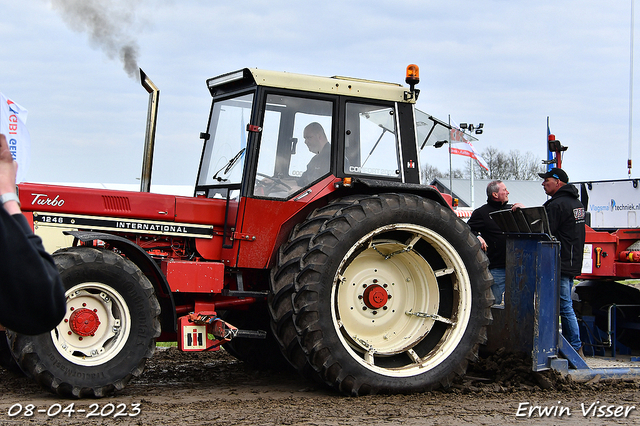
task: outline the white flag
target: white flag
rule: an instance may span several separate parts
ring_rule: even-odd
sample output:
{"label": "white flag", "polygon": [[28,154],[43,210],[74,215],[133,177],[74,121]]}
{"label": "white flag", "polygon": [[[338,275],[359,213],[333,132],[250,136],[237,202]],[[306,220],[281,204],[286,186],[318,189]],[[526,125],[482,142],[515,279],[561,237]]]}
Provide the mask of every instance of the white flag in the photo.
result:
{"label": "white flag", "polygon": [[30,136],[26,127],[26,123],[28,111],[0,93],[0,132],[6,136],[10,151],[14,159],[18,164],[16,183],[22,182],[28,169],[30,161]]}
{"label": "white flag", "polygon": [[[466,156],[475,159],[481,167],[488,171],[489,171],[488,165],[481,155],[476,151],[471,142],[466,136],[463,132],[458,129],[452,128],[451,131],[451,137],[450,152],[453,154]],[[460,145],[456,147],[452,147],[454,143],[460,143]]]}

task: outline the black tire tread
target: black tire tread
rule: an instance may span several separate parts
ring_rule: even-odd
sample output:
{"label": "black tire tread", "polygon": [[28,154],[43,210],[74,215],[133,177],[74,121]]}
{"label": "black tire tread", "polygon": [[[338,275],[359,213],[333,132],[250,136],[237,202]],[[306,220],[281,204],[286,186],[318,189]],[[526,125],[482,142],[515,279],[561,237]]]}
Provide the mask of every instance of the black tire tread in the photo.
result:
{"label": "black tire tread", "polygon": [[129,369],[128,373],[122,377],[115,378],[109,383],[101,386],[89,387],[81,387],[64,381],[54,376],[42,362],[35,346],[29,336],[24,336],[14,333],[10,333],[11,349],[19,365],[43,387],[63,397],[76,398],[90,397],[101,398],[123,389],[130,380],[141,375],[147,360],[152,357],[155,351],[155,340],[161,333],[160,320],[160,306],[157,300],[153,286],[136,265],[127,259],[111,251],[86,247],[74,247],[58,250],[53,257],[60,273],[72,268],[83,264],[100,263],[116,266],[135,278],[146,297],[152,312],[150,339],[141,359]]}
{"label": "black tire tread", "polygon": [[294,284],[295,278],[300,271],[300,257],[308,250],[312,237],[318,233],[325,222],[346,206],[359,197],[355,196],[336,200],[311,212],[305,221],[295,226],[287,243],[283,244],[278,253],[276,266],[272,269],[270,282],[271,290],[268,300],[269,311],[272,319],[271,324],[273,333],[279,345],[282,352],[295,369],[307,377],[311,376],[310,370],[312,368],[302,350],[293,320],[293,306]]}

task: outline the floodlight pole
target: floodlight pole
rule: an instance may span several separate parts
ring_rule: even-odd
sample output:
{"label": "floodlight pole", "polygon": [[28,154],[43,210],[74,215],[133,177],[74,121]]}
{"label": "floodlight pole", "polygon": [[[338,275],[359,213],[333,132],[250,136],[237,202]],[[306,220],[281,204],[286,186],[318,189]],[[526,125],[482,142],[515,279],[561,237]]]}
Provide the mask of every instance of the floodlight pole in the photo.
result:
{"label": "floodlight pole", "polygon": [[453,202],[452,180],[452,162],[451,141],[451,124],[450,115],[449,113],[448,120],[449,128],[448,137],[449,159],[449,174],[450,186],[449,184],[450,194]]}
{"label": "floodlight pole", "polygon": [[[472,124],[461,123],[460,126],[464,135],[468,130],[470,134],[482,134],[483,132],[484,123],[480,123],[476,125]],[[475,208],[474,191],[474,159],[470,157],[470,200],[471,208],[473,209]]]}
{"label": "floodlight pole", "polygon": [[469,159],[470,163],[470,189],[471,195],[470,193],[471,201],[471,208],[475,210],[474,189],[474,159],[470,157]]}
{"label": "floodlight pole", "polygon": [[631,17],[630,40],[630,60],[629,103],[629,136],[628,157],[628,161],[627,165],[628,169],[628,177],[631,178],[632,164],[632,133],[633,121],[632,117],[633,105],[633,59],[634,37],[634,0],[631,0]]}

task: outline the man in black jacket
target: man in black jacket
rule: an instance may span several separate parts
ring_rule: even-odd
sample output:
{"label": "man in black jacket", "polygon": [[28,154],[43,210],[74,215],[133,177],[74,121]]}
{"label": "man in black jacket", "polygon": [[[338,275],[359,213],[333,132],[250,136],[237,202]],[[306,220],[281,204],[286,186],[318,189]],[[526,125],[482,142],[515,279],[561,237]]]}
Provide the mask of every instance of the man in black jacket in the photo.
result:
{"label": "man in black jacket", "polygon": [[542,185],[547,195],[552,197],[543,204],[548,216],[551,234],[560,242],[560,310],[563,334],[572,347],[582,355],[578,324],[572,304],[571,293],[574,277],[581,273],[585,238],[585,209],[580,201],[577,189],[572,185],[567,185],[569,180],[566,172],[559,168],[554,168],[546,173],[538,173],[543,180]]}
{"label": "man in black jacket", "polygon": [[500,210],[522,208],[524,205],[517,203],[513,205],[508,204],[508,200],[509,193],[504,183],[498,179],[489,183],[486,190],[487,194],[487,203],[473,211],[468,223],[472,231],[478,238],[481,243],[481,247],[486,252],[490,262],[489,269],[494,279],[494,283],[491,288],[495,298],[495,306],[500,305],[502,300],[505,289],[505,283],[506,273],[505,269],[506,257],[506,237],[494,220],[490,217],[490,213]]}
{"label": "man in black jacket", "polygon": [[45,250],[39,237],[33,234],[25,217],[21,212],[19,201],[15,191],[17,166],[10,153],[5,135],[0,134],[0,285],[0,324],[19,333],[33,335],[46,332],[57,326],[64,316],[66,308],[65,291],[52,258]]}

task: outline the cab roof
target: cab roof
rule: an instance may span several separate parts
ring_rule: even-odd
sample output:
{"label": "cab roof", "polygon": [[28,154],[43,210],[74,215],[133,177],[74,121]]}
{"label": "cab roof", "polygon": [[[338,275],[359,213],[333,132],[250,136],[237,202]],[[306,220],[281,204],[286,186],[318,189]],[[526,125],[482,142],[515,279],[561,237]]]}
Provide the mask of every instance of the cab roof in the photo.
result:
{"label": "cab roof", "polygon": [[414,96],[404,96],[408,89],[399,84],[336,76],[332,77],[322,77],[285,72],[271,71],[252,68],[247,68],[206,80],[209,88],[213,92],[217,87],[246,80],[245,83],[251,83],[262,86],[306,91],[310,92],[343,95],[400,102],[415,103]]}

